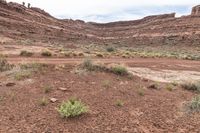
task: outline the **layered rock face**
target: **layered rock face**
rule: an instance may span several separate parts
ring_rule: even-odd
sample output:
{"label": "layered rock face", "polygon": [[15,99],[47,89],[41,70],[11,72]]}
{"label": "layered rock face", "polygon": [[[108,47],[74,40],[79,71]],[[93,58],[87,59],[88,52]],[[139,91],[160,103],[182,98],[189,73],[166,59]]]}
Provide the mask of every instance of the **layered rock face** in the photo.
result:
{"label": "layered rock face", "polygon": [[162,45],[177,45],[188,46],[195,45],[195,47],[200,47],[200,17],[197,15],[200,14],[200,6],[194,7],[192,11],[192,15],[185,16],[177,18],[175,17],[175,13],[170,14],[156,15],[145,17],[143,19],[128,21],[123,21],[107,23],[104,24],[100,23],[89,23],[79,20],[60,19],[56,19],[46,12],[38,8],[27,8],[19,4],[15,3],[7,3],[1,0],[0,1],[0,35],[15,39],[15,40],[22,39],[30,39],[34,41],[39,41],[51,43],[60,43],[64,44],[69,42],[75,44],[77,43],[82,44],[88,44],[92,43],[101,44],[111,44],[132,46],[149,45],[153,46]]}
{"label": "layered rock face", "polygon": [[192,8],[192,12],[191,15],[199,15],[200,17],[200,5],[198,5]]}

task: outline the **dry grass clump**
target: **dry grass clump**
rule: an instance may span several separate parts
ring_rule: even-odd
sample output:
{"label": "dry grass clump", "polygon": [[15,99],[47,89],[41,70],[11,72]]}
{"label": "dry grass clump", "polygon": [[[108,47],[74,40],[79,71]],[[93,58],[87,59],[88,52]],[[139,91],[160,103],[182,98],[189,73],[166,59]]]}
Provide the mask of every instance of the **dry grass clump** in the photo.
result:
{"label": "dry grass clump", "polygon": [[43,56],[48,57],[52,56],[52,53],[48,50],[43,50],[41,54]]}
{"label": "dry grass clump", "polygon": [[15,79],[18,80],[23,80],[31,77],[32,74],[31,71],[18,71],[20,72],[16,72],[14,76]]}
{"label": "dry grass clump", "polygon": [[49,103],[47,98],[43,97],[43,98],[39,100],[39,105],[41,106],[45,106]]}
{"label": "dry grass clump", "polygon": [[5,58],[1,57],[0,58],[0,72],[7,71],[7,70],[11,70],[14,66],[14,65],[9,64]]}
{"label": "dry grass clump", "polygon": [[114,52],[116,50],[112,47],[107,47],[106,50],[108,52]]}
{"label": "dry grass clump", "polygon": [[200,95],[196,96],[195,96],[191,101],[186,104],[186,109],[191,112],[199,112],[200,110]]}
{"label": "dry grass clump", "polygon": [[195,81],[197,82],[187,82],[181,85],[183,88],[187,90],[200,92],[200,81]]}
{"label": "dry grass clump", "polygon": [[112,72],[118,75],[124,76],[122,75],[128,75],[129,74],[127,69],[126,68],[126,67],[118,65],[117,66],[113,66],[111,69]]}
{"label": "dry grass clump", "polygon": [[20,56],[24,56],[29,57],[33,55],[33,53],[25,50],[23,50],[20,52]]}
{"label": "dry grass clump", "polygon": [[120,65],[116,65],[109,67],[107,67],[101,64],[95,64],[91,61],[93,60],[87,59],[85,59],[81,65],[80,65],[82,69],[84,69],[88,71],[95,71],[108,72],[113,73],[117,75],[123,76],[128,75],[126,76],[130,75],[130,74],[125,66]]}
{"label": "dry grass clump", "polygon": [[26,64],[20,64],[18,69],[18,66],[15,72],[14,70],[14,79],[19,80],[23,80],[29,78],[35,73],[39,72],[43,72],[43,69],[48,66],[46,64],[34,63],[30,63]]}

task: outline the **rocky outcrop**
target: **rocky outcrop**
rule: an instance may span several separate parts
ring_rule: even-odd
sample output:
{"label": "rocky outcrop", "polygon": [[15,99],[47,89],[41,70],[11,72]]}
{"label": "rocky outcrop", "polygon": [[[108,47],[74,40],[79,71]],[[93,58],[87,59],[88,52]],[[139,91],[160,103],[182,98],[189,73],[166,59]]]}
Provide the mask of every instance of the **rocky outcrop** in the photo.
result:
{"label": "rocky outcrop", "polygon": [[144,17],[143,19],[137,20],[127,21],[111,22],[110,23],[102,24],[91,22],[90,23],[96,26],[102,27],[106,27],[119,26],[135,25],[137,25],[147,23],[152,21],[163,20],[168,19],[175,18],[175,13],[171,13],[169,14],[155,15]]}
{"label": "rocky outcrop", "polygon": [[[7,3],[4,1],[0,0],[0,34],[12,38],[32,39],[33,41],[42,40],[45,42],[49,42],[58,44],[61,43],[69,43],[67,42],[86,44],[94,43],[101,44],[119,44],[121,45],[126,44],[126,46],[140,45],[144,45],[148,44],[152,46],[155,45],[165,45],[179,44],[184,45],[193,44],[199,47],[200,37],[200,17],[183,16],[178,18],[175,17],[175,13],[158,15],[148,16],[138,20],[113,22],[104,24],[100,23],[91,23],[85,22],[81,20],[61,19],[57,19],[53,17],[49,14],[43,10],[34,7],[28,8],[20,4],[14,3]],[[200,6],[193,7],[192,15],[198,15],[199,13]]]}
{"label": "rocky outcrop", "polygon": [[192,8],[192,13],[191,14],[192,16],[196,16],[196,15],[200,16],[200,5],[198,5]]}
{"label": "rocky outcrop", "polygon": [[35,7],[31,7],[31,9],[35,11],[36,12],[37,12],[46,16],[52,17],[50,14],[39,8]]}

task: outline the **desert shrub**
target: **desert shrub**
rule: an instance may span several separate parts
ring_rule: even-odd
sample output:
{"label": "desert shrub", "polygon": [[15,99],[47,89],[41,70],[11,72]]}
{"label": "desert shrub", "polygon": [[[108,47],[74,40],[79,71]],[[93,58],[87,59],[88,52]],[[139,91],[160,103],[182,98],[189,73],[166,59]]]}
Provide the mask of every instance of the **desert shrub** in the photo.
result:
{"label": "desert shrub", "polygon": [[64,55],[66,57],[70,57],[71,56],[71,52],[65,52]]}
{"label": "desert shrub", "polygon": [[13,65],[9,64],[6,59],[2,57],[1,59],[0,57],[0,72],[6,71],[12,69],[13,67]]}
{"label": "desert shrub", "polygon": [[39,105],[42,106],[46,106],[48,103],[48,99],[44,97],[43,98],[39,100]]}
{"label": "desert shrub", "polygon": [[47,85],[46,85],[42,88],[44,91],[44,93],[49,93],[52,89],[52,87]]}
{"label": "desert shrub", "polygon": [[192,111],[200,111],[200,95],[199,95],[195,97],[191,100],[192,101],[188,103],[189,110]]}
{"label": "desert shrub", "polygon": [[108,88],[110,87],[110,81],[108,80],[104,80],[102,83],[103,87]]}
{"label": "desert shrub", "polygon": [[74,52],[73,51],[72,56],[76,57],[77,55],[78,57],[78,53]]}
{"label": "desert shrub", "polygon": [[84,56],[84,53],[80,52],[79,54],[78,52],[78,56]]}
{"label": "desert shrub", "polygon": [[20,56],[25,56],[29,57],[33,55],[33,53],[25,50],[24,50],[20,52]]}
{"label": "desert shrub", "polygon": [[118,75],[128,75],[128,69],[127,71],[126,67],[122,66],[117,65],[119,66],[115,66],[111,68],[113,73],[117,74]]}
{"label": "desert shrub", "polygon": [[144,96],[145,94],[143,89],[140,89],[139,88],[138,93],[140,96]]}
{"label": "desert shrub", "polygon": [[107,47],[106,50],[108,52],[112,52],[116,50],[112,47]]}
{"label": "desert shrub", "polygon": [[75,117],[87,112],[88,111],[88,107],[80,101],[75,99],[71,99],[67,101],[62,103],[58,109],[59,114],[63,117],[67,117],[65,118],[71,117]]}
{"label": "desert shrub", "polygon": [[97,53],[96,55],[97,57],[101,57],[101,58],[105,56],[101,53]]}
{"label": "desert shrub", "polygon": [[42,51],[41,55],[44,56],[48,57],[52,56],[52,53],[50,51],[46,50],[45,50],[43,51]]}
{"label": "desert shrub", "polygon": [[124,102],[120,100],[117,100],[116,102],[116,106],[121,107],[124,105]]}
{"label": "desert shrub", "polygon": [[28,63],[26,64],[20,64],[20,68],[23,70],[28,70],[28,69],[33,71],[37,71],[41,70],[49,65],[45,64],[39,63]]}
{"label": "desert shrub", "polygon": [[92,61],[93,60],[87,59],[85,59],[82,64],[82,67],[87,70],[89,71],[93,71],[94,69],[94,65]]}
{"label": "desert shrub", "polygon": [[200,81],[196,82],[188,82],[181,85],[184,89],[192,91],[196,91],[200,92]]}
{"label": "desert shrub", "polygon": [[14,78],[17,80],[23,80],[31,77],[32,73],[29,71],[25,71],[21,70],[23,71],[16,72]]}
{"label": "desert shrub", "polygon": [[173,86],[171,84],[167,84],[166,87],[167,90],[169,91],[173,91]]}

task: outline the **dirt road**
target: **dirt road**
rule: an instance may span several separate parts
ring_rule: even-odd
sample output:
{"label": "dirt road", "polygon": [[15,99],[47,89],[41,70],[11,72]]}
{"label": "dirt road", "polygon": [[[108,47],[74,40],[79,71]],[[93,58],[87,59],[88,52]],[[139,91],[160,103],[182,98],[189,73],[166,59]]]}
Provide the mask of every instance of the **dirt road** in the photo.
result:
{"label": "dirt road", "polygon": [[[131,59],[115,58],[92,58],[90,59],[96,62],[108,63],[108,64],[112,63],[116,63],[125,64],[132,67],[145,67],[157,69],[164,69],[183,70],[187,70],[200,71],[200,61],[181,60],[177,59],[163,59],[145,58],[135,58]],[[83,58],[26,58],[18,57],[16,58],[10,57],[6,59],[11,63],[15,64],[22,63],[29,63],[34,62],[52,64],[75,64],[80,63],[85,59]]]}

